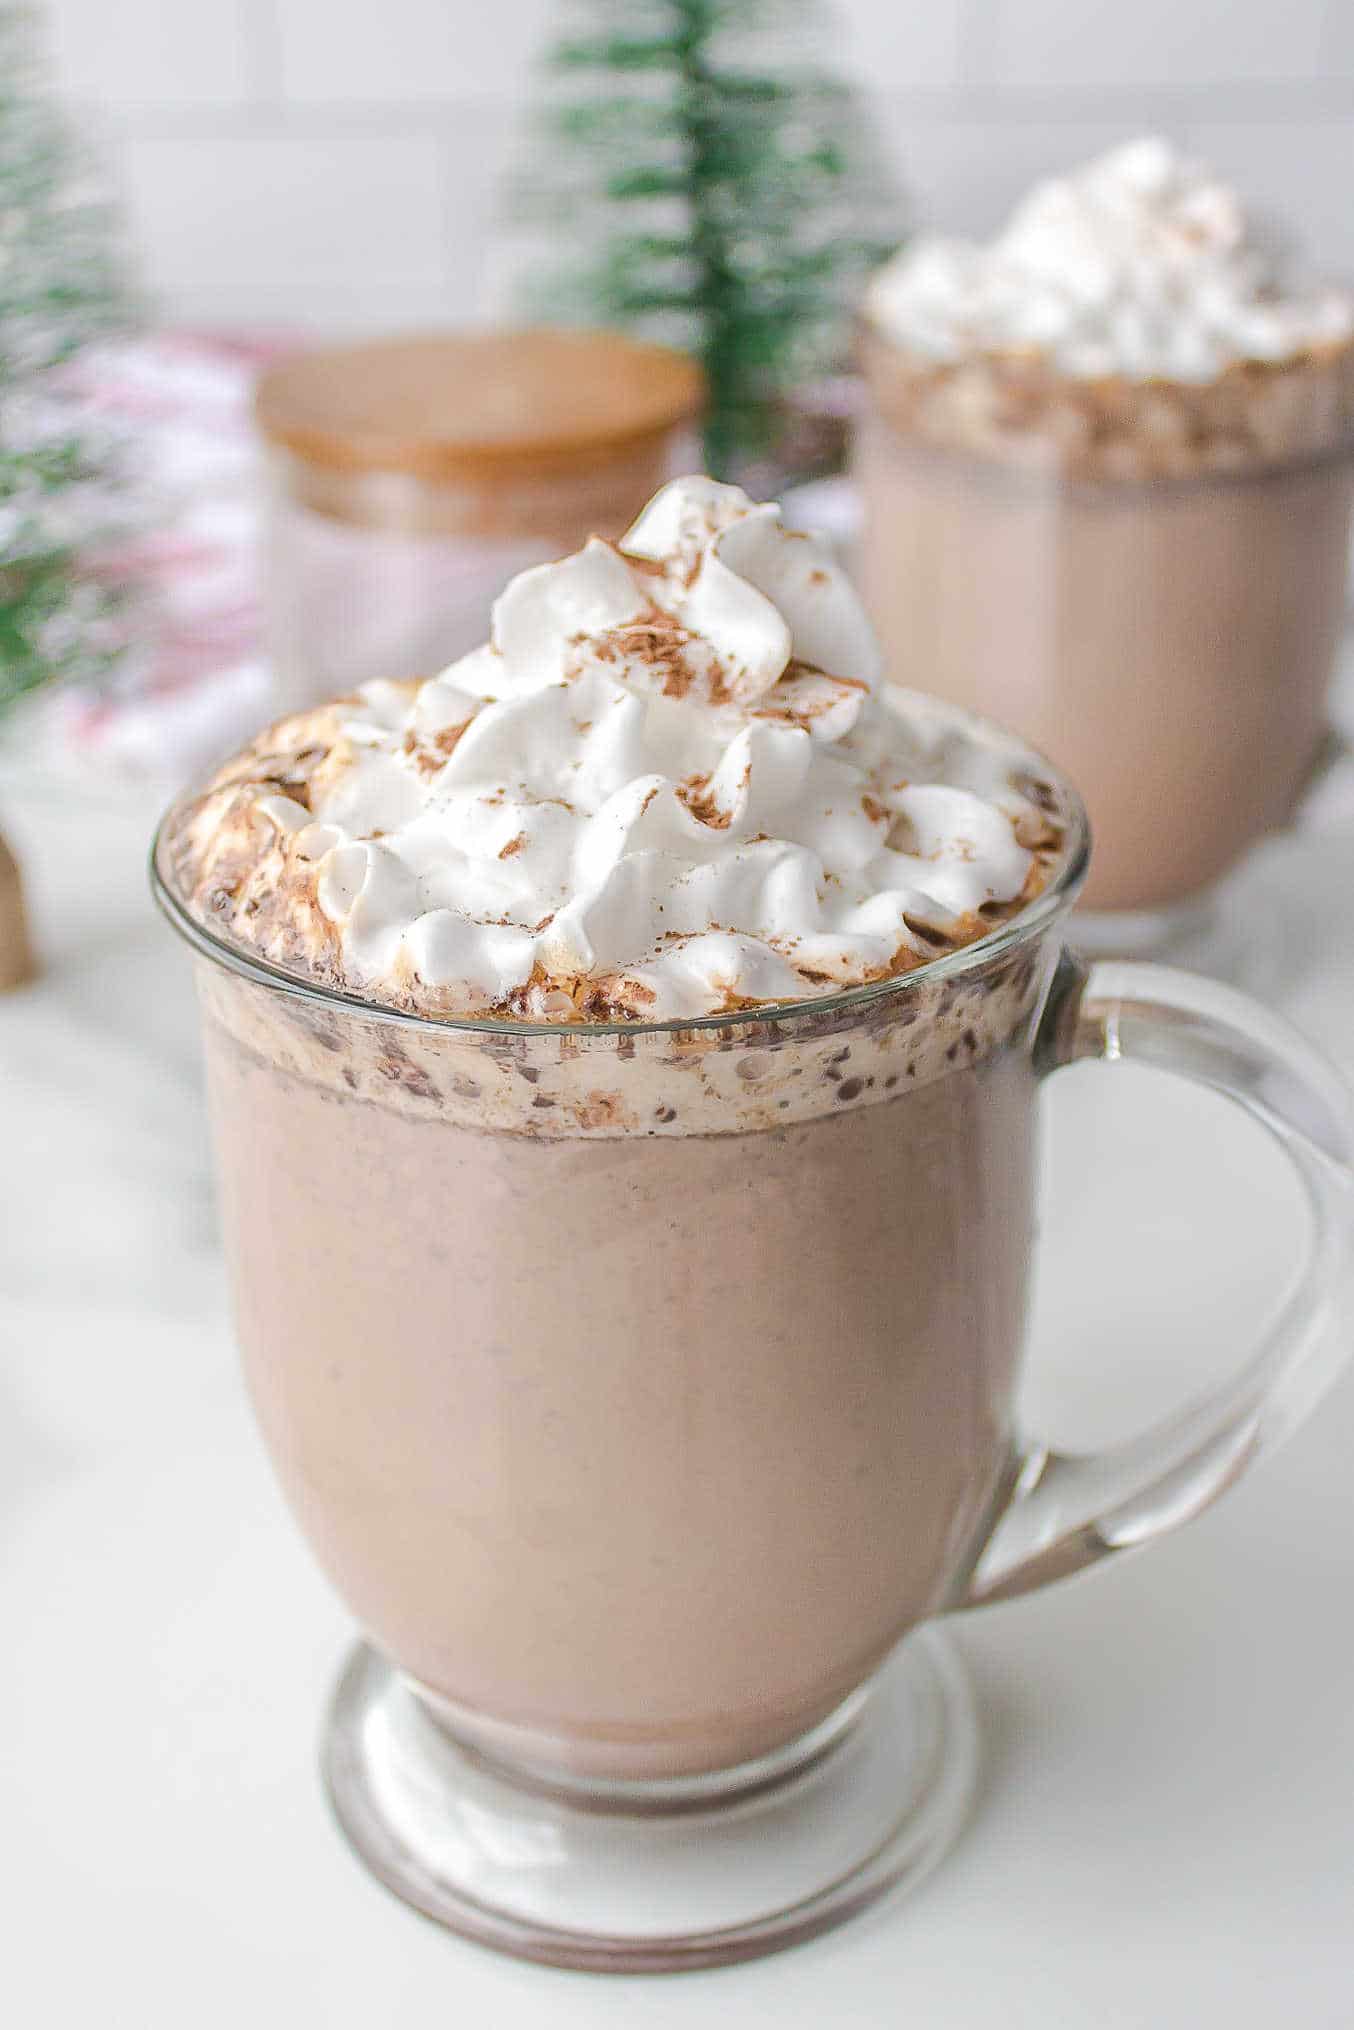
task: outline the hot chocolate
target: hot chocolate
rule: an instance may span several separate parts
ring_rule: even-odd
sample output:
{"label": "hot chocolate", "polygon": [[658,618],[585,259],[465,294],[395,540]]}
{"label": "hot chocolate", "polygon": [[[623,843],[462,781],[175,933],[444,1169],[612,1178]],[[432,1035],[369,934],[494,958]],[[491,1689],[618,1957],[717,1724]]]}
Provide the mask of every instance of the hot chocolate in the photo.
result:
{"label": "hot chocolate", "polygon": [[[628,536],[515,580],[495,608],[491,644],[422,686],[384,686],[276,726],[167,817],[156,850],[158,899],[197,955],[225,1229],[248,1379],[278,1474],[316,1554],[367,1634],[340,1680],[324,1734],[324,1774],[342,1826],[374,1873],[418,1909],[502,1949],[577,1967],[656,1969],[739,1959],[810,1935],[930,1868],[960,1826],[977,1764],[963,1673],[928,1617],[1037,1586],[1167,1531],[1203,1508],[1314,1399],[1347,1343],[1352,1128],[1345,1094],[1300,1040],[1232,994],[1163,968],[1083,968],[1061,945],[1086,860],[1086,822],[1073,787],[1015,738],[947,703],[878,689],[874,640],[832,556],[732,489],[688,481],[659,496]],[[1064,1458],[1014,1428],[1031,1236],[1037,1081],[1082,1056],[1139,1057],[1226,1093],[1276,1128],[1314,1212],[1310,1266],[1262,1345],[1208,1398],[1104,1456]]]}
{"label": "hot chocolate", "polygon": [[[496,607],[492,645],[421,687],[386,687],[276,726],[175,817],[161,855],[177,894],[222,943],[325,1001],[213,967],[201,980],[225,1219],[250,1385],[281,1476],[317,1553],[371,1637],[423,1688],[457,1736],[537,1766],[633,1778],[706,1772],[771,1752],[825,1716],[964,1578],[1003,1489],[1032,1216],[1032,1034],[1054,957],[1051,941],[1006,952],[1001,927],[1031,909],[1077,845],[1063,794],[1019,743],[928,701],[876,695],[874,643],[832,558],[730,489],[686,482],[660,496],[628,537],[517,580]],[[966,946],[997,933],[994,952],[947,974]],[[837,1006],[840,989],[875,982],[866,1005]]]}
{"label": "hot chocolate", "polygon": [[893,994],[871,1012],[664,1037],[587,1034],[574,1055],[566,1036],[449,1041],[364,1018],[321,1021],[237,979],[212,980],[205,993],[211,1098],[242,1349],[254,1402],[278,1471],[313,1548],[362,1627],[430,1694],[459,1737],[547,1771],[634,1778],[707,1772],[771,1752],[828,1714],[967,1574],[1003,1488],[1032,1229],[1034,1073],[1024,1043],[1047,978],[1025,958],[949,992]]}
{"label": "hot chocolate", "polygon": [[862,588],[883,637],[888,675],[1004,718],[1067,766],[1086,794],[1097,844],[1087,901],[1106,910],[1159,910],[1197,895],[1291,813],[1324,744],[1327,692],[1342,612],[1354,467],[1354,303],[1337,293],[1287,290],[1229,189],[1158,142],[1144,141],[1032,193],[991,247],[922,240],[883,271],[872,289],[862,347],[873,404],[859,434],[856,463],[865,502]]}

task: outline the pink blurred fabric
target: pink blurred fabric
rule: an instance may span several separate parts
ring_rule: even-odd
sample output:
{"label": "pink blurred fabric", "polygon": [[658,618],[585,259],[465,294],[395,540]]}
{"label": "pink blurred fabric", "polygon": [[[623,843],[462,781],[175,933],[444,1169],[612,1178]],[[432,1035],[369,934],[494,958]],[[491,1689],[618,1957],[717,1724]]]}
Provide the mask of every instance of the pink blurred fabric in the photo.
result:
{"label": "pink blurred fabric", "polygon": [[97,570],[130,581],[135,597],[136,633],[112,684],[96,694],[71,689],[53,702],[52,737],[74,760],[118,771],[182,777],[240,740],[270,714],[271,686],[263,656],[258,567],[262,509],[262,463],[250,421],[254,385],[261,368],[297,347],[299,334],[169,329],[101,349],[79,361],[67,379],[82,412],[120,444],[135,489],[135,537],[98,558]]}

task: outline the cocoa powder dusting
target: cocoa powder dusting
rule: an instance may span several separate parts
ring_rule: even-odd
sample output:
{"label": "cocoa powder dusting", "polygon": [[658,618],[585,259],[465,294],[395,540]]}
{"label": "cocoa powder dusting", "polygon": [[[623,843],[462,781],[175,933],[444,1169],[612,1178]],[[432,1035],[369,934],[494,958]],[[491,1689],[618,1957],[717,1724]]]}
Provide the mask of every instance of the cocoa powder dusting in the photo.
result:
{"label": "cocoa powder dusting", "polygon": [[419,774],[426,777],[436,774],[451,755],[470,722],[443,729],[425,742],[413,728],[406,732],[402,744],[402,752],[408,757]]}
{"label": "cocoa powder dusting", "polygon": [[701,639],[698,662],[691,654],[692,644],[700,640],[667,611],[651,601],[641,615],[588,639],[589,653],[610,664],[622,659],[635,662],[655,676],[663,695],[680,699],[696,691],[713,704],[730,703],[732,696],[725,667]]}
{"label": "cocoa powder dusting", "polygon": [[728,829],[732,822],[732,813],[721,809],[709,787],[710,777],[698,774],[687,778],[677,787],[677,796],[690,813],[701,823],[715,830]]}

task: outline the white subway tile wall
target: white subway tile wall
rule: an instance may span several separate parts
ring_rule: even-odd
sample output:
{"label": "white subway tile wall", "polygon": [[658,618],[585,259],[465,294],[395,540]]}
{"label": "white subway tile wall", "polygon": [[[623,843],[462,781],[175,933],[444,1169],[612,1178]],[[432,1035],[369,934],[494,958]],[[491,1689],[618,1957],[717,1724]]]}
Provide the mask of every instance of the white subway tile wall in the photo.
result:
{"label": "white subway tile wall", "polygon": [[[511,155],[531,57],[576,10],[549,0],[104,0],[48,0],[56,78],[102,144],[126,199],[147,289],[170,317],[361,331],[482,315],[496,229],[496,195]],[[919,222],[957,231],[989,232],[1030,180],[1149,127],[1211,154],[1259,206],[1286,217],[1325,268],[1354,274],[1354,0],[835,0],[822,46],[829,61],[860,81]]]}
{"label": "white subway tile wall", "polygon": [[990,0],[986,8],[992,75],[1016,88],[1205,87],[1310,79],[1319,76],[1326,17],[1335,8],[1329,0]]}
{"label": "white subway tile wall", "polygon": [[[125,145],[126,184],[148,278],[171,314],[180,307],[196,319],[284,323],[300,315],[319,324],[377,312],[387,298],[402,305],[402,314],[439,315],[446,308],[446,257],[458,238],[442,191],[447,162],[437,139],[429,134],[314,133],[285,131],[200,138],[131,136]],[[489,204],[487,163],[477,158],[461,171],[466,180],[461,202],[476,214]],[[472,264],[478,256],[474,235],[461,249]]]}
{"label": "white subway tile wall", "polygon": [[237,106],[247,105],[253,84],[247,0],[193,0],[193,4],[166,6],[162,0],[50,0],[45,12],[58,77],[65,91],[82,101],[132,108]]}
{"label": "white subway tile wall", "polygon": [[388,106],[466,103],[485,100],[507,106],[518,95],[526,66],[550,32],[551,18],[565,11],[551,0],[398,0],[268,0],[277,22],[283,96],[291,103],[307,105],[378,103]]}

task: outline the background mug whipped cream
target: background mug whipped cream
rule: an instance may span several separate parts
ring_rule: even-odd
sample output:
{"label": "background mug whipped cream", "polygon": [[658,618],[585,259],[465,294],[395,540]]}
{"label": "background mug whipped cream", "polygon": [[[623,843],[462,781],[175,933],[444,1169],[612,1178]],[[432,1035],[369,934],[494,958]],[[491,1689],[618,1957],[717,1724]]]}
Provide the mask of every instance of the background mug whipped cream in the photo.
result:
{"label": "background mug whipped cream", "polygon": [[1235,361],[1284,361],[1310,349],[1345,344],[1354,336],[1354,302],[1337,292],[1289,290],[1275,248],[1247,216],[1238,194],[1203,165],[1182,156],[1161,138],[1144,137],[1114,150],[1072,174],[1035,185],[1003,231],[990,245],[926,237],[881,269],[869,291],[867,311],[881,331],[934,360],[956,359],[975,352],[1038,352],[1069,376],[1208,382]]}
{"label": "background mug whipped cream", "polygon": [[197,915],[267,957],[390,1005],[446,1014],[500,1011],[533,1019],[678,1018],[814,996],[912,969],[947,946],[972,941],[1039,891],[1060,839],[1026,755],[1010,740],[880,689],[880,653],[859,601],[829,550],[735,488],[690,478],[665,487],[616,547],[593,539],[575,556],[521,573],[495,603],[490,642],[423,685],[368,684],[357,698],[282,723],[245,751],[181,817],[171,840],[177,881]]}

